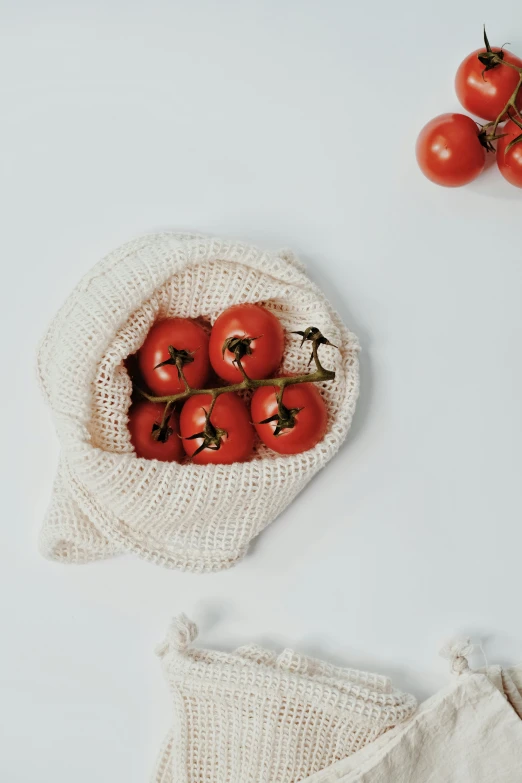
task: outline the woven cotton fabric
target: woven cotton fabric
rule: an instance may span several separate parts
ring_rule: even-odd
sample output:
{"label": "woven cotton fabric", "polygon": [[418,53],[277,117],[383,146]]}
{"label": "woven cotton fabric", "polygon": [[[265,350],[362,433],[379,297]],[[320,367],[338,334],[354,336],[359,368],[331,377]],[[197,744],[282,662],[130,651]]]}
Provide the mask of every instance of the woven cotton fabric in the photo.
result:
{"label": "woven cotton fabric", "polygon": [[[50,558],[79,563],[130,551],[161,565],[195,571],[210,571],[229,567],[244,555],[252,538],[277,516],[339,448],[350,426],[358,394],[358,343],[291,253],[263,251],[245,244],[197,236],[164,233],[142,237],[112,252],[80,282],[52,323],[39,351],[38,364],[39,378],[54,419],[61,446],[61,458],[52,498],[40,538],[41,551]],[[203,318],[211,323],[227,307],[241,302],[260,303],[276,314],[288,335],[282,372],[306,372],[309,353],[289,331],[316,325],[340,350],[321,345],[321,363],[336,372],[336,379],[319,388],[328,406],[329,426],[325,439],[310,451],[295,456],[279,456],[258,443],[252,461],[225,466],[168,463],[138,458],[132,448],[127,424],[132,385],[123,361],[139,349],[154,321],[173,316]]]}
{"label": "woven cotton fabric", "polygon": [[287,649],[279,655],[255,645],[241,647],[231,654],[199,649],[191,645],[197,635],[197,627],[182,614],[174,620],[166,639],[158,649],[173,701],[173,727],[162,747],[153,780],[158,783],[297,783],[360,750],[385,732],[410,718],[417,707],[415,698],[394,689],[387,677],[334,666]]}
{"label": "woven cotton fabric", "polygon": [[482,670],[458,672],[454,682],[423,703],[410,721],[398,726],[352,756],[333,765],[308,779],[306,783],[426,783],[519,783],[522,779],[522,665],[503,670],[500,666],[489,666]]}

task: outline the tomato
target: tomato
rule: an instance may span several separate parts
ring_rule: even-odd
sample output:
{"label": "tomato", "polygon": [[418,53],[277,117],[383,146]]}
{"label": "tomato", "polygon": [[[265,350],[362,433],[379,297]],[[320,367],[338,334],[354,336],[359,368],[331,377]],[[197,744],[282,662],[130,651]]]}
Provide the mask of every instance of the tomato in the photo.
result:
{"label": "tomato", "polygon": [[184,457],[184,451],[179,434],[179,418],[177,413],[172,413],[168,423],[171,432],[165,442],[154,439],[152,435],[154,427],[160,427],[165,409],[165,403],[152,403],[148,401],[141,401],[132,405],[129,414],[129,427],[132,443],[138,457],[163,461],[173,461],[180,462]]}
{"label": "tomato", "polygon": [[[309,450],[322,440],[327,430],[328,417],[326,405],[317,387],[311,383],[301,383],[285,387],[282,400],[285,420],[278,419],[277,387],[269,386],[260,387],[254,392],[251,403],[251,413],[255,428],[262,442],[273,450],[281,454],[295,454]],[[282,423],[281,432],[275,434]],[[286,422],[290,426],[284,426]]]}
{"label": "tomato", "polygon": [[[263,307],[253,304],[240,304],[229,308],[218,317],[212,329],[209,347],[210,361],[216,373],[227,382],[234,383],[241,381],[243,377],[235,362],[238,355],[245,371],[250,378],[259,379],[271,377],[281,364],[284,347],[284,331],[277,317]],[[234,346],[236,353],[231,350]],[[227,343],[230,347],[224,347]]]}
{"label": "tomato", "polygon": [[522,141],[513,146],[510,150],[506,152],[506,148],[512,140],[522,135],[522,129],[516,125],[517,124],[510,120],[500,132],[506,135],[498,140],[497,145],[497,164],[500,171],[507,181],[516,186],[522,188]]}
{"label": "tomato", "polygon": [[443,114],[431,120],[422,130],[417,140],[416,151],[417,161],[424,175],[434,183],[449,187],[456,187],[464,185],[475,179],[484,169],[486,152],[478,137],[479,129],[473,119],[461,114]]}
{"label": "tomato", "polygon": [[[460,102],[465,109],[475,115],[486,120],[493,121],[499,116],[513,93],[519,81],[519,74],[515,69],[505,65],[498,64],[485,72],[485,66],[478,58],[478,54],[486,54],[486,49],[482,48],[473,52],[462,62],[457,71],[455,82],[456,93]],[[503,50],[503,60],[518,67],[522,67],[522,60],[508,51]],[[522,108],[522,90],[517,104]],[[502,50],[493,46],[492,51],[496,53]]]}
{"label": "tomato", "polygon": [[[182,318],[170,318],[154,323],[138,353],[139,366],[145,382],[151,391],[158,396],[172,395],[183,391],[185,387],[179,375],[174,356],[176,355],[189,385],[194,388],[203,388],[210,371],[208,352],[208,336],[203,327],[194,321]],[[174,349],[173,355],[169,355],[169,345]]]}
{"label": "tomato", "polygon": [[195,395],[187,399],[182,409],[180,417],[180,428],[184,449],[195,464],[228,464],[248,460],[252,453],[254,442],[254,433],[247,407],[237,394],[230,392],[219,395],[209,416],[212,399],[211,395]]}

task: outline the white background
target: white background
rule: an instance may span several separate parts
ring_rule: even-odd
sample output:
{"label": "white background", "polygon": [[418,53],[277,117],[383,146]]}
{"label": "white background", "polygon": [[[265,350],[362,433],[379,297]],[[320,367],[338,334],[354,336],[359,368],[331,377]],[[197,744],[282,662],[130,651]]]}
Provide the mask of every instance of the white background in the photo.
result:
{"label": "white background", "polygon": [[[481,43],[481,25],[486,20],[492,42],[522,53],[519,1],[438,0],[437,7],[414,0],[356,2],[295,0],[176,2],[3,0],[0,63],[2,423],[1,670],[0,778],[4,781],[102,782],[147,780],[168,721],[168,698],[154,650],[172,614],[185,610],[201,623],[200,643],[228,648],[249,641],[287,645],[342,663],[390,674],[397,685],[423,698],[447,681],[447,664],[436,655],[442,639],[462,632],[482,641],[490,662],[515,663],[522,658],[520,607],[522,473],[522,324],[521,191],[509,186],[492,167],[475,184],[459,190],[440,189],[423,179],[414,163],[414,138],[424,122],[439,113],[458,109],[451,82],[460,59]],[[78,568],[46,562],[36,551],[37,534],[48,500],[58,452],[55,434],[35,383],[35,347],[51,317],[83,274],[110,249],[138,234],[166,228],[213,233],[296,250],[363,344],[361,397],[349,440],[339,456],[256,542],[249,556],[231,571],[205,576],[166,571],[130,556]]]}

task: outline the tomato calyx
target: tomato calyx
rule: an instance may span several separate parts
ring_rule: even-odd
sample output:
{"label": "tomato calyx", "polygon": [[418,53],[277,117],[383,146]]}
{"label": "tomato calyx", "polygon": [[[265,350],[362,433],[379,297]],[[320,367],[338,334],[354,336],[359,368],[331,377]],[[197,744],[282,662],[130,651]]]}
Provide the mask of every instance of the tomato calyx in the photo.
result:
{"label": "tomato calyx", "polygon": [[276,421],[276,425],[273,432],[274,436],[279,436],[284,430],[293,429],[296,424],[296,416],[304,408],[287,408],[284,404],[282,398],[284,389],[282,386],[277,394],[278,409],[277,413],[257,423],[258,424],[268,424]]}
{"label": "tomato calyx", "polygon": [[251,343],[260,338],[260,336],[254,337],[242,336],[244,337],[232,336],[226,339],[222,347],[222,356],[224,357],[227,350],[234,354],[235,358],[233,362],[236,365],[245,356],[252,355],[252,350]]}
{"label": "tomato calyx", "polygon": [[193,458],[205,449],[217,451],[221,448],[223,439],[229,435],[225,430],[215,427],[210,418],[213,406],[213,403],[209,411],[203,408],[205,419],[205,424],[203,430],[183,439],[190,440],[202,439],[202,443],[198,447],[192,454],[190,458]]}
{"label": "tomato calyx", "polygon": [[326,338],[324,336],[318,328],[313,326],[301,331],[293,331],[292,333],[301,336],[301,348],[305,342],[312,342],[312,352],[308,364],[309,366],[314,358],[317,360],[317,349],[319,345],[328,345],[338,349],[338,348]]}
{"label": "tomato calyx", "polygon": [[[502,133],[496,133],[495,129],[491,134],[487,131],[491,127],[492,123],[490,123],[481,127],[481,130],[478,135],[479,143],[489,152],[496,152],[493,142],[505,137],[510,134]],[[508,108],[507,114],[508,119],[516,125],[522,132],[522,123],[516,115],[511,113]],[[516,145],[522,142],[522,133],[515,138],[506,146],[506,153]]]}
{"label": "tomato calyx", "polygon": [[170,422],[174,407],[172,403],[168,403],[166,404],[161,423],[154,422],[151,431],[151,438],[156,441],[162,443],[166,443],[173,433],[174,431],[170,426]]}
{"label": "tomato calyx", "polygon": [[266,424],[274,422],[277,422],[273,432],[274,436],[279,436],[284,430],[293,429],[296,423],[296,415],[304,408],[297,408],[289,409],[282,405],[278,413],[259,422],[255,422],[258,424]]}
{"label": "tomato calyx", "polygon": [[173,433],[172,429],[167,423],[166,427],[156,423],[152,425],[151,435],[152,439],[165,444]]}
{"label": "tomato calyx", "polygon": [[194,362],[194,352],[183,349],[176,349],[173,345],[168,346],[169,359],[163,361],[156,365],[155,364],[154,370],[167,365],[172,365],[176,366],[179,380],[184,380],[183,367],[188,364]]}
{"label": "tomato calyx", "polygon": [[494,52],[491,47],[487,35],[486,30],[484,25],[484,43],[486,48],[486,52],[482,52],[477,55],[479,60],[485,67],[482,73],[482,78],[485,79],[485,73],[501,64],[501,62],[504,58],[504,52],[502,46],[498,52]]}
{"label": "tomato calyx", "polygon": [[496,152],[494,142],[504,137],[507,134],[488,133],[489,124],[482,127],[478,135],[479,143],[485,148],[487,152]]}

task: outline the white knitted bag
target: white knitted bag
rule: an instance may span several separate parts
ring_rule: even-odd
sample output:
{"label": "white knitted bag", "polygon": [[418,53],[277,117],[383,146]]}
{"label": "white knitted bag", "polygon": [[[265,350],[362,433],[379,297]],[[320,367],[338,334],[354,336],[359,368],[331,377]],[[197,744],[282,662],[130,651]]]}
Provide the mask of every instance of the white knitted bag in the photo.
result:
{"label": "white knitted bag", "polygon": [[[77,286],[52,323],[38,353],[38,366],[42,389],[51,408],[61,446],[61,457],[52,498],[40,538],[41,551],[50,558],[80,563],[127,551],[166,566],[196,571],[209,571],[229,567],[244,555],[252,538],[280,513],[315,474],[338,450],[350,427],[358,393],[358,342],[291,254],[262,251],[249,245],[198,236],[165,233],[138,238],[108,255]],[[315,326],[341,350],[321,345],[321,363],[336,372],[336,379],[319,387],[329,411],[329,428],[324,440],[311,450],[294,456],[279,456],[258,443],[252,461],[225,466],[169,463],[138,458],[132,448],[127,423],[132,385],[123,361],[140,348],[154,320],[172,316],[203,317],[212,323],[220,313],[234,303],[259,302],[279,316],[287,336],[282,372],[305,372],[310,352],[289,331]]]}
{"label": "white knitted bag", "polygon": [[242,647],[231,653],[197,649],[190,645],[197,635],[197,627],[183,615],[173,621],[166,640],[157,648],[173,700],[173,726],[161,749],[153,779],[156,783],[296,783],[363,748],[385,732],[410,718],[416,707],[415,697],[395,690],[387,677],[335,666],[286,649],[279,655],[255,645]]}

